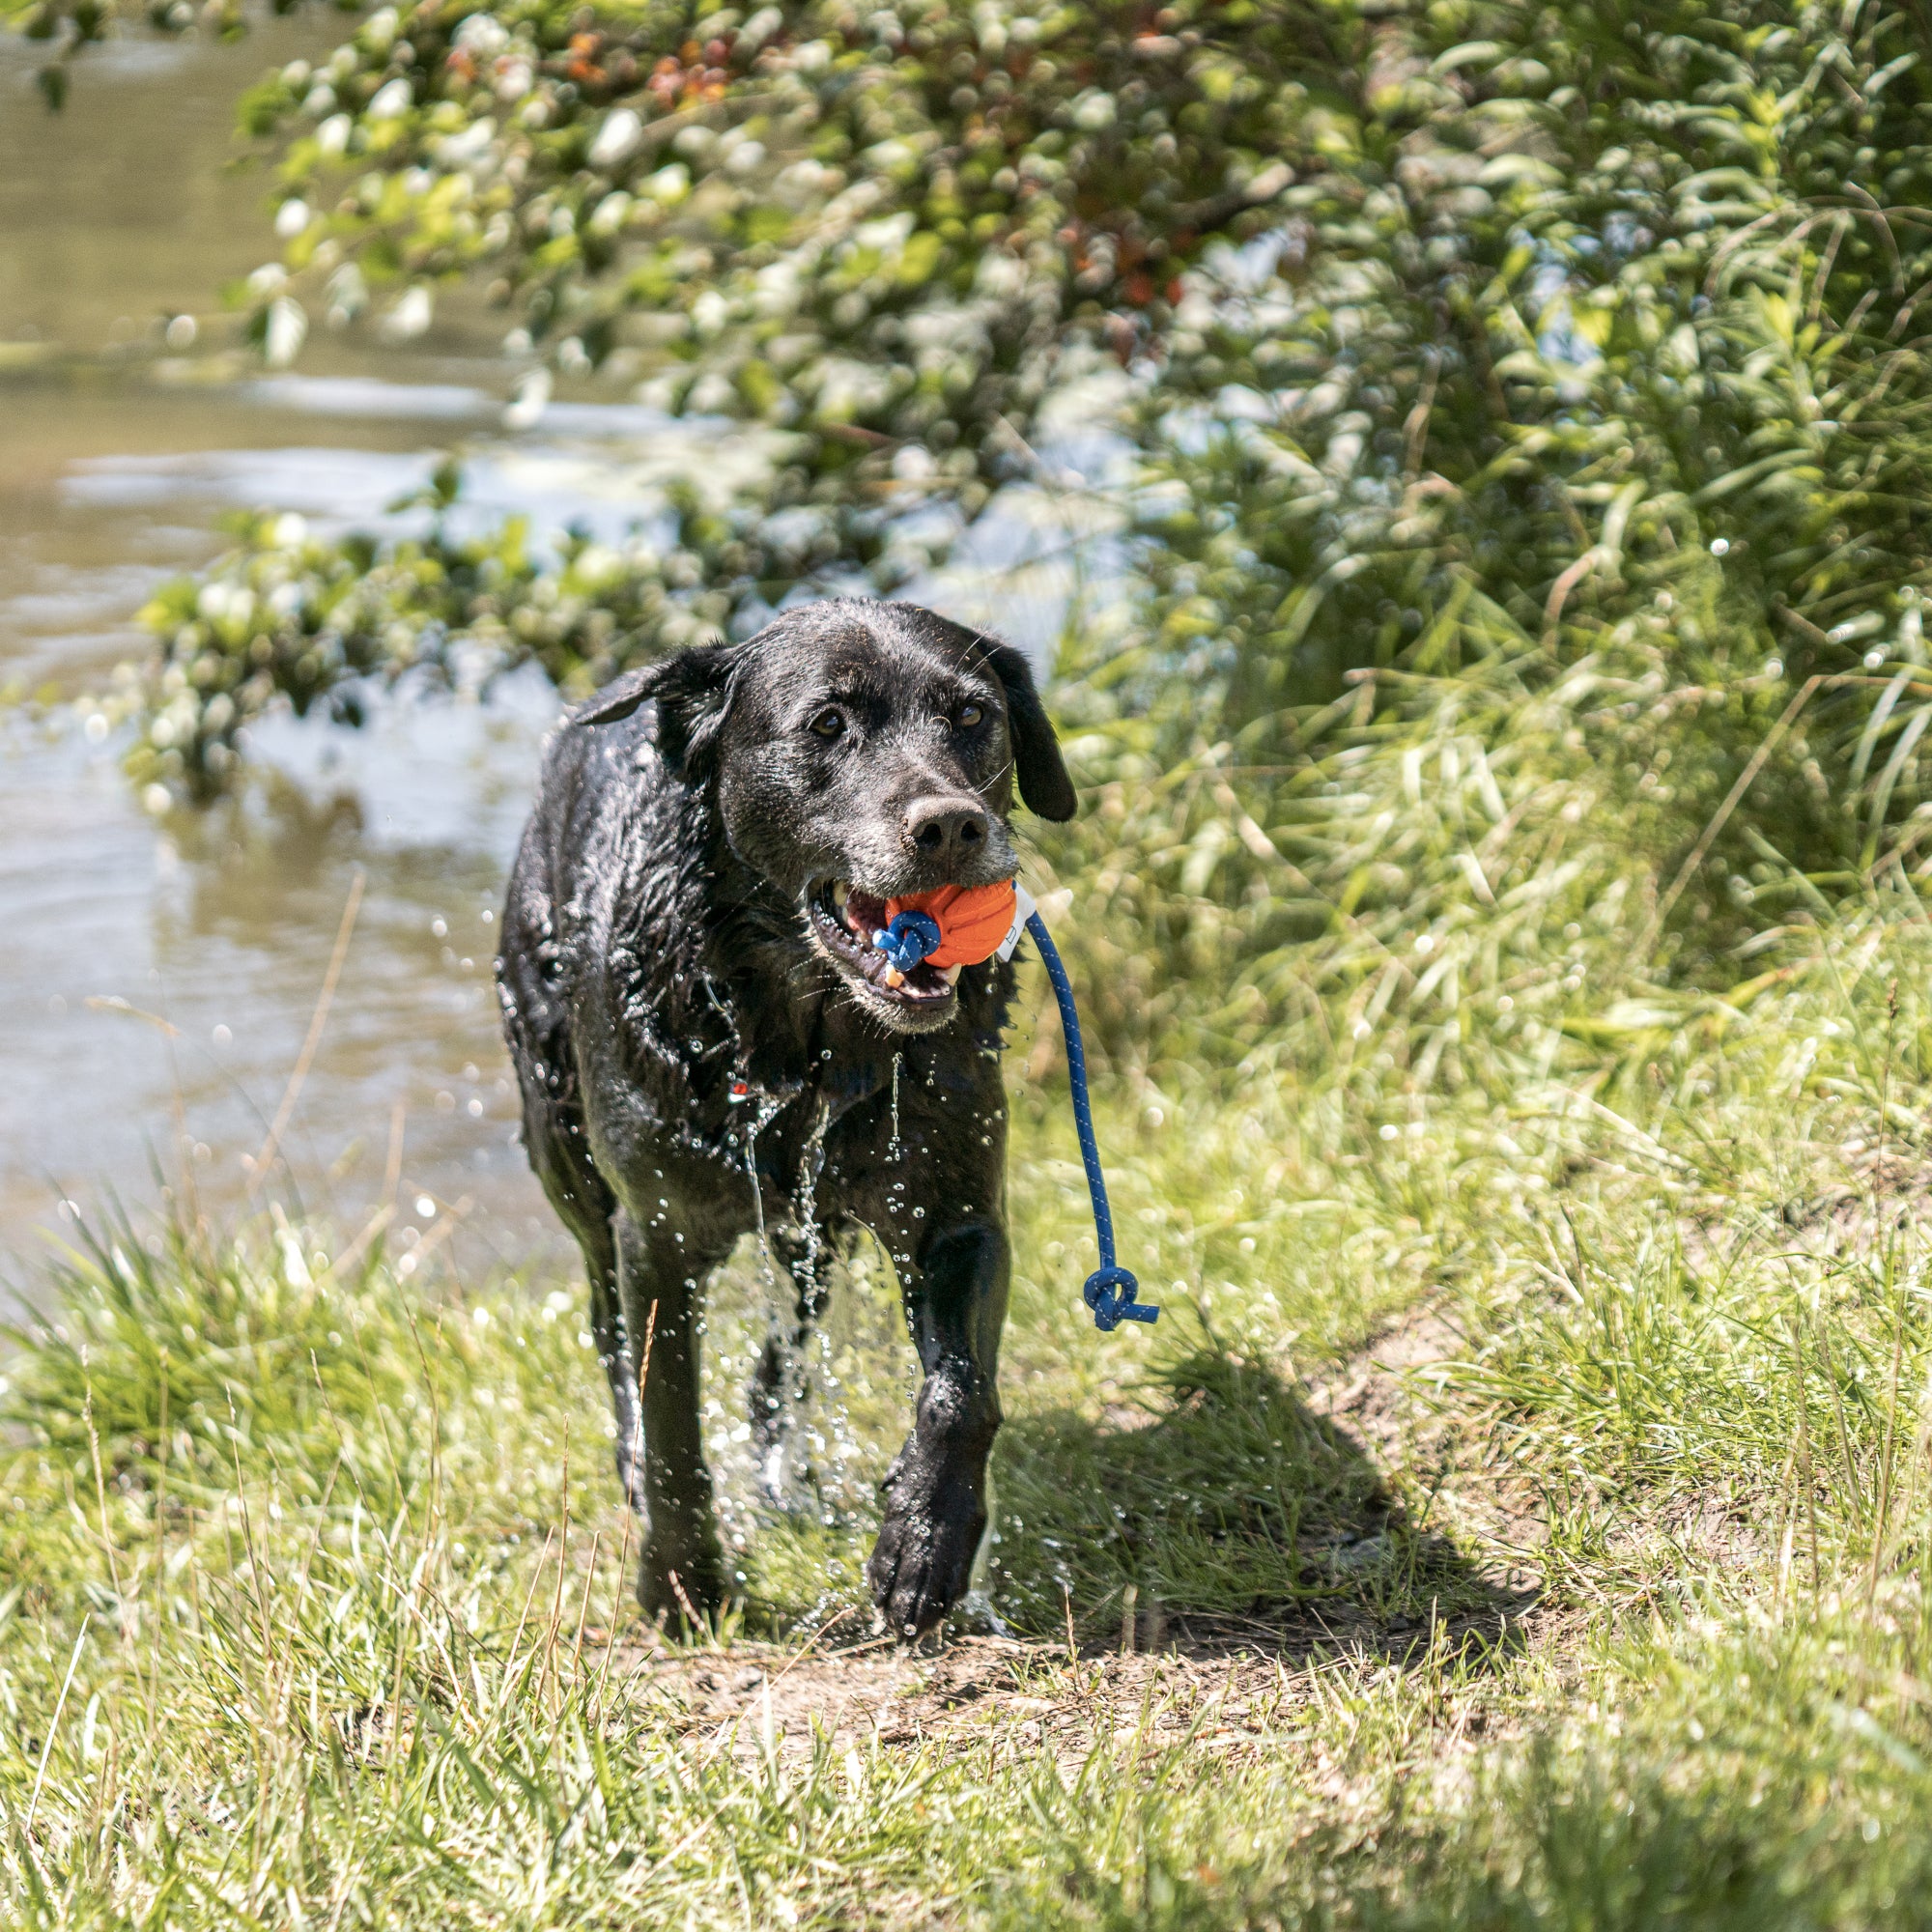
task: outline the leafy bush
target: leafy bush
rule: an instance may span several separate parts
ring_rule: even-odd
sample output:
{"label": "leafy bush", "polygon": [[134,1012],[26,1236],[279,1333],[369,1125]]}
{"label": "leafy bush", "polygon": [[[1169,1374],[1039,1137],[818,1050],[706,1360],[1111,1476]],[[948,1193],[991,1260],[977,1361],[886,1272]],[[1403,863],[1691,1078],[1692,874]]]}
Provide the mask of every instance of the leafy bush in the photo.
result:
{"label": "leafy bush", "polygon": [[670,412],[736,421],[766,457],[752,479],[672,498],[654,540],[532,555],[521,530],[316,544],[265,518],[205,583],[158,599],[138,777],[199,797],[227,782],[246,722],[274,701],[355,710],[371,680],[480,680],[532,659],[568,690],[696,635],[750,630],[784,601],[830,586],[900,587],[1013,487],[1065,488],[1054,448],[1078,396],[1124,455],[1101,499],[1107,592],[1069,628],[1060,699],[1101,810],[1049,855],[1085,872],[1111,920],[1084,923],[1117,999],[1101,1029],[1120,1052],[1153,1034],[1185,1059],[1293,1050],[1297,1011],[1323,1041],[1394,1013],[1419,1080],[1461,1071],[1470,1027],[1533,1007],[1553,1027],[1631,972],[1735,984],[1823,895],[1912,891],[1927,816],[1923,342],[1915,320],[1932,270],[1921,16],[1907,6],[1460,4],[1042,9],[927,0],[864,13],[838,0],[737,12],[432,4],[373,14],[329,61],[271,75],[244,110],[284,157],[286,262],[250,282],[256,330],[272,354],[298,340],[307,305],[351,319],[386,287],[423,314],[432,283],[473,269],[515,310],[532,407],[554,368],[617,376]]}

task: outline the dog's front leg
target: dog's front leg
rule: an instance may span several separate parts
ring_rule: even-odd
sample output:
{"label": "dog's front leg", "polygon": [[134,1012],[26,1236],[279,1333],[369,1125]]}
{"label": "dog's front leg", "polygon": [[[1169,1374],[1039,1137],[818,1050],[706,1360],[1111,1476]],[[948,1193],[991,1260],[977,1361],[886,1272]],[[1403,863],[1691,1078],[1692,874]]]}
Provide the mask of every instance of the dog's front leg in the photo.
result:
{"label": "dog's front leg", "polygon": [[[885,1480],[886,1511],[867,1574],[873,1595],[892,1634],[910,1638],[938,1623],[967,1589],[972,1564],[986,1524],[986,1466],[1001,1414],[997,1385],[998,1351],[1009,1293],[1010,1249],[995,1212],[984,1218],[942,1223],[917,1244],[895,1254],[909,1325],[925,1373],[912,1432]],[[911,1214],[901,1204],[891,1232],[897,1236]]]}
{"label": "dog's front leg", "polygon": [[699,1298],[706,1279],[721,1256],[698,1254],[691,1241],[681,1242],[664,1226],[642,1227],[621,1210],[614,1220],[623,1315],[641,1381],[641,1492],[647,1523],[639,1573],[639,1600],[646,1615],[678,1625],[720,1607],[728,1593],[713,1510],[713,1488],[701,1442],[698,1318]]}

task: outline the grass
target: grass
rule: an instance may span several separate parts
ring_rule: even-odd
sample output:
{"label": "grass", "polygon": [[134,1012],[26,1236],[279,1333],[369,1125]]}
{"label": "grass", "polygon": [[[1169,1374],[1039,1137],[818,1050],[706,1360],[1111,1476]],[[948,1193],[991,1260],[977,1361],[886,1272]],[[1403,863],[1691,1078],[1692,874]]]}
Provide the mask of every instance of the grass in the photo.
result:
{"label": "grass", "polygon": [[[1046,1050],[1014,1054],[1016,1280],[989,1579],[1007,1631],[901,1660],[867,1640],[861,1567],[911,1382],[890,1282],[862,1257],[820,1345],[805,1425],[816,1482],[788,1514],[759,1498],[742,1407],[768,1291],[747,1253],[711,1311],[706,1420],[745,1607],[683,1654],[658,1647],[627,1607],[631,1525],[612,1509],[606,1403],[567,1280],[471,1280],[343,1247],[349,1229],[99,1223],[36,1296],[0,1390],[0,1850],[12,1918],[40,1924],[1580,1926],[1898,1926],[1931,1919],[1932,1334],[1918,1219],[1928,1189],[1925,664],[1919,230],[1924,150],[1908,11],[1485,7],[1383,13],[1323,58],[1360,114],[1316,108],[1280,281],[1204,262],[1143,401],[1124,602],[1063,661],[1055,696],[1092,812],[1045,847],[1083,894],[1064,935],[1109,1079],[1106,1141],[1125,1255],[1166,1311],[1158,1329],[1097,1340],[1078,1313],[1093,1236]],[[233,774],[233,733],[278,691],[304,705],[350,670],[436,669],[462,639],[566,677],[687,626],[656,559],[579,550],[537,578],[512,531],[467,557],[322,547],[265,517],[210,583],[167,590],[136,775],[199,790]],[[762,585],[731,520],[684,519],[677,571],[700,600]],[[1843,183],[1871,178],[1890,205],[1850,209]]]}
{"label": "grass", "polygon": [[[1007,1365],[995,1596],[1011,1640],[961,1639],[952,1655],[999,1660],[980,1708],[929,1696],[910,1731],[837,1714],[840,1673],[892,1668],[910,1698],[947,1661],[882,1659],[859,1615],[873,1479],[895,1444],[909,1370],[883,1271],[858,1266],[814,1366],[815,1503],[786,1518],[758,1501],[733,1436],[763,1294],[755,1253],[742,1257],[713,1314],[710,1421],[749,1605],[691,1657],[659,1657],[627,1609],[628,1527],[612,1507],[604,1397],[569,1283],[402,1278],[379,1256],[330,1273],[323,1230],[92,1225],[4,1368],[12,1441],[0,1511],[0,1845],[12,1918],[42,1925],[410,1924],[1855,1925],[1932,1918],[1932,1643],[1927,1293],[1921,1241],[1926,933],[1854,914],[1817,933],[1815,953],[1723,1025],[1679,1024],[1633,1075],[1443,1101],[1391,1123],[1346,1087],[1199,1096],[1120,1087],[1105,1123],[1124,1246],[1167,1309],[1155,1331],[1103,1343],[1075,1320],[1090,1234],[1065,1110],[1035,1087],[1018,1094],[1020,1267]],[[1334,1393],[1375,1373],[1369,1339],[1425,1306],[1464,1339],[1420,1372],[1376,1378],[1400,1418],[1372,1429]],[[749,1666],[760,1687],[722,1723],[694,1684]],[[1533,1608],[1500,1580],[1513,1564],[1543,1576]]]}

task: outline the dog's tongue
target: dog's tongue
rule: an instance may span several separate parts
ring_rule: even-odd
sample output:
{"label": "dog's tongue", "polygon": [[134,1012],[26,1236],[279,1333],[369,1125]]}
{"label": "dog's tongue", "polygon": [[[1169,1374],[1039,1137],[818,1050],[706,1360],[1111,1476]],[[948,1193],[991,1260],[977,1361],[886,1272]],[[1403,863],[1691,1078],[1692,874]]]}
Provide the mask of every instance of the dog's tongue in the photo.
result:
{"label": "dog's tongue", "polygon": [[938,923],[941,932],[941,945],[926,957],[925,963],[941,969],[977,964],[991,956],[1012,928],[1017,906],[1015,886],[1010,881],[972,888],[949,884],[932,892],[889,899],[886,905],[887,921],[906,910],[923,911]]}

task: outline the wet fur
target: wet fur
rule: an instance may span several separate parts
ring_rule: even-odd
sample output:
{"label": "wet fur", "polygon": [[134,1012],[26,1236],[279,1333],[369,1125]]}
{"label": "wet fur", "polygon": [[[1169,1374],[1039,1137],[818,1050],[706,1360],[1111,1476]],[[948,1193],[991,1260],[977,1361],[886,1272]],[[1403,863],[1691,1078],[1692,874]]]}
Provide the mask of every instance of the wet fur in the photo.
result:
{"label": "wet fur", "polygon": [[[885,1511],[867,1579],[891,1630],[911,1634],[935,1624],[962,1593],[985,1521],[985,1463],[1000,1418],[996,1365],[1010,1273],[1004,1193],[1006,1121],[999,1057],[1013,975],[997,960],[964,970],[943,1019],[895,1014],[842,974],[810,938],[799,895],[817,876],[856,880],[881,893],[944,883],[906,838],[908,802],[955,793],[982,802],[990,826],[974,879],[1009,875],[1012,777],[1035,810],[1069,817],[1074,797],[1023,659],[1009,647],[912,607],[838,601],[789,613],[745,645],[694,648],[617,681],[554,734],[510,885],[497,977],[532,1166],[586,1259],[594,1336],[617,1411],[619,1482],[647,1523],[638,1588],[646,1611],[679,1621],[713,1610],[729,1596],[700,1437],[697,1335],[705,1281],[760,1215],[798,1285],[797,1335],[823,1305],[822,1260],[860,1228],[871,1229],[893,1259],[925,1378],[910,1435],[885,1480]],[[851,698],[864,725],[837,750],[798,736],[811,703],[833,692]],[[966,694],[993,714],[981,732],[948,731],[933,714]],[[769,1350],[757,1421],[772,1429],[783,1369]],[[897,1150],[892,1144],[893,1062],[900,1055]]]}

